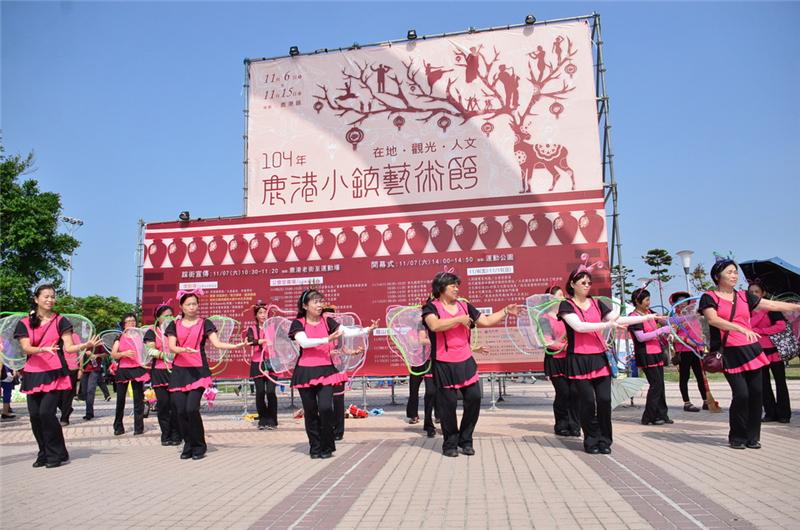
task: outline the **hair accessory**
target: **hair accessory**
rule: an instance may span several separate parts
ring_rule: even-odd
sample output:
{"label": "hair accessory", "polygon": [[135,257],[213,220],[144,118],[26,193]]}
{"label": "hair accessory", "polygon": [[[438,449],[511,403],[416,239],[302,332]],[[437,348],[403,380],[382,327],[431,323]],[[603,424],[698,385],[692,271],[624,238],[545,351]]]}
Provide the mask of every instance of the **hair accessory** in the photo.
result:
{"label": "hair accessory", "polygon": [[715,262],[728,261],[735,261],[734,255],[733,251],[728,251],[728,255],[723,255],[715,251],[714,250],[713,254],[715,258]]}
{"label": "hair accessory", "polygon": [[202,288],[195,288],[197,289],[189,290],[180,290],[176,293],[176,297],[179,301],[184,295],[194,294],[192,295],[203,296],[204,292]]}
{"label": "hair accessory", "polygon": [[583,272],[587,272],[591,274],[595,269],[603,269],[603,264],[600,260],[590,265],[587,265],[590,256],[586,253],[582,253],[580,257],[583,262],[577,269],[577,273]]}
{"label": "hair accessory", "polygon": [[443,268],[443,272],[448,273],[454,274],[455,269],[453,268],[455,267],[450,267],[444,266]]}

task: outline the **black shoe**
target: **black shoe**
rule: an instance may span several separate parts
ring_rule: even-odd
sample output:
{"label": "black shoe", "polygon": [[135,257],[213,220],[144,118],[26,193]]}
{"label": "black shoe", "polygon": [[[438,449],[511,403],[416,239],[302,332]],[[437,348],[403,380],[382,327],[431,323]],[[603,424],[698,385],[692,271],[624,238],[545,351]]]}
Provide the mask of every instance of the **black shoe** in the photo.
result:
{"label": "black shoe", "polygon": [[191,454],[180,453],[180,459],[185,460],[187,460],[193,458]]}
{"label": "black shoe", "polygon": [[194,460],[200,460],[204,458],[205,458],[206,454],[204,453],[201,454],[193,455],[190,457]]}
{"label": "black shoe", "polygon": [[61,426],[69,426],[70,423],[69,420],[61,420],[60,422]]}
{"label": "black shoe", "polygon": [[465,446],[467,447],[461,447],[460,449],[462,454],[463,454],[467,456],[474,456],[475,452],[474,448],[470,446]]}
{"label": "black shoe", "polygon": [[84,420],[89,421],[93,419],[95,417],[93,416],[88,416],[88,415],[83,417]]}
{"label": "black shoe", "polygon": [[702,410],[709,410],[708,404],[705,401],[702,406]]}
{"label": "black shoe", "polygon": [[144,433],[143,429],[142,431],[134,431],[133,435],[135,436],[144,434]]}
{"label": "black shoe", "polygon": [[9,414],[3,413],[0,416],[0,417],[5,420],[15,419],[17,415],[13,414]]}
{"label": "black shoe", "polygon": [[771,416],[764,416],[761,421],[762,421],[762,423],[774,422],[777,421],[776,418],[775,418]]}
{"label": "black shoe", "polygon": [[277,425],[266,425],[266,430],[277,430]]}
{"label": "black shoe", "polygon": [[780,423],[782,423],[786,424],[790,423],[790,418],[779,418],[776,420]]}
{"label": "black shoe", "polygon": [[669,418],[665,418],[664,420],[663,418],[663,423],[668,424],[674,424],[674,421]]}
{"label": "black shoe", "polygon": [[573,437],[581,437],[581,431],[579,430],[575,430],[577,431],[570,431],[570,433],[569,435]]}
{"label": "black shoe", "polygon": [[572,435],[571,434],[570,431],[565,429],[562,429],[560,430],[555,431],[555,435],[567,437]]}
{"label": "black shoe", "polygon": [[760,443],[761,442],[755,441],[751,442],[748,442],[745,444],[747,448],[752,449],[759,449],[762,447]]}
{"label": "black shoe", "polygon": [[586,453],[595,455],[600,453],[601,452],[600,447],[596,446],[584,450]]}
{"label": "black shoe", "polygon": [[433,438],[436,436],[436,432],[431,430],[427,431],[426,432],[426,436],[429,438]]}
{"label": "black shoe", "polygon": [[322,452],[319,454],[319,458],[322,459],[327,459],[332,457],[333,455],[331,451],[325,451],[327,452]]}
{"label": "black shoe", "polygon": [[337,441],[342,441],[343,439],[343,435],[341,434],[337,434],[339,435],[335,435],[334,440]]}
{"label": "black shoe", "polygon": [[459,455],[458,450],[456,449],[448,449],[443,451],[443,455],[447,457],[458,457]]}
{"label": "black shoe", "polygon": [[267,426],[265,425],[258,425],[258,430],[266,430],[267,428]]}
{"label": "black shoe", "polygon": [[164,446],[172,446],[173,444],[172,442],[167,440],[168,441],[161,441],[161,445]]}
{"label": "black shoe", "polygon": [[320,453],[314,452],[315,453],[310,453],[310,458],[313,459],[319,459],[320,457]]}
{"label": "black shoe", "polygon": [[[689,412],[699,412],[700,410],[699,408],[695,406],[691,403],[685,403],[683,409],[684,411]],[[704,408],[707,409],[707,404],[704,404]]]}
{"label": "black shoe", "polygon": [[114,435],[116,436],[123,435],[125,433],[124,429],[122,430],[114,430]]}
{"label": "black shoe", "polygon": [[110,394],[109,396],[105,396],[104,400],[107,402],[111,400]]}
{"label": "black shoe", "polygon": [[607,455],[612,453],[611,448],[607,446],[603,446],[599,448],[599,453],[602,454]]}
{"label": "black shoe", "polygon": [[49,462],[45,463],[45,467],[49,469],[52,468],[56,468],[61,466],[62,464],[61,460],[56,462]]}
{"label": "black shoe", "polygon": [[32,465],[33,468],[37,468],[44,467],[46,464],[47,463],[42,461],[36,460]]}
{"label": "black shoe", "polygon": [[731,448],[735,449],[744,450],[746,447],[747,446],[743,443],[739,442],[732,442],[729,444]]}
{"label": "black shoe", "polygon": [[168,445],[173,446],[178,446],[182,444],[183,443],[182,440],[170,440],[172,441],[168,441]]}

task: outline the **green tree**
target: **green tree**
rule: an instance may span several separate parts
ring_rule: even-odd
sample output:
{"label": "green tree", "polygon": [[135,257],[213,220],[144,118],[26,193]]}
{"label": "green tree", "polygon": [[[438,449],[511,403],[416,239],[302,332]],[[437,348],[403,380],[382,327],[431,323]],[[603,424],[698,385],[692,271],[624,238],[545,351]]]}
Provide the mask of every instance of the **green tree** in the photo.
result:
{"label": "green tree", "polygon": [[698,292],[703,292],[711,289],[714,285],[709,276],[703,264],[699,262],[689,274],[689,281],[693,288]]}
{"label": "green tree", "polygon": [[95,295],[84,297],[77,297],[66,295],[62,295],[57,298],[54,310],[62,314],[81,314],[93,322],[98,332],[110,329],[116,329],[124,314],[131,313],[139,314],[135,305],[125,302],[114,296],[106,297]]}
{"label": "green tree", "polygon": [[643,261],[651,268],[650,272],[652,276],[658,280],[659,284],[660,304],[664,306],[663,295],[663,285],[670,281],[674,276],[669,274],[669,268],[672,264],[672,257],[667,250],[656,248],[648,250],[646,256],[642,256]]}
{"label": "green tree", "polygon": [[59,194],[40,191],[36,180],[30,179],[19,182],[20,176],[31,170],[33,163],[33,154],[23,157],[19,155],[6,156],[0,144],[0,311],[20,311],[29,309],[31,289],[38,283],[49,282],[59,287],[62,281],[61,270],[68,268],[68,257],[80,245],[76,239],[66,234],[58,233],[58,223],[62,208]]}
{"label": "green tree", "polygon": [[[624,266],[620,269],[620,265],[615,265],[611,270],[612,289],[615,297],[619,298],[622,302],[628,300],[633,290],[633,285],[628,279],[633,278],[634,270]],[[619,279],[621,275],[623,278],[623,292],[620,291],[620,286]]]}

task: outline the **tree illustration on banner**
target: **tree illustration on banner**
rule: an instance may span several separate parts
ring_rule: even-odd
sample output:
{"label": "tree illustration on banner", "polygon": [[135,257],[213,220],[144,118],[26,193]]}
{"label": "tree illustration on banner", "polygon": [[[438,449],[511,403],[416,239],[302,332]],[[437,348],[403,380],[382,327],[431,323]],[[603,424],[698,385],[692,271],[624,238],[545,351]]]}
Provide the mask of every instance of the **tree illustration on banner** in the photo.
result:
{"label": "tree illustration on banner", "polygon": [[548,192],[553,190],[564,172],[570,177],[571,190],[575,190],[575,177],[568,161],[568,149],[563,145],[552,143],[534,143],[530,132],[536,115],[547,111],[556,119],[567,110],[568,97],[575,89],[572,79],[577,70],[573,60],[578,52],[570,39],[557,35],[547,50],[540,44],[526,53],[527,72],[517,72],[514,67],[503,61],[496,47],[490,53],[480,45],[464,49],[453,47],[451,64],[434,65],[423,59],[410,57],[396,65],[353,62],[351,66],[342,69],[342,86],[319,85],[314,108],[318,113],[327,109],[344,119],[349,127],[343,134],[355,151],[367,133],[360,127],[367,120],[380,117],[387,119],[400,131],[411,119],[438,127],[445,133],[449,127],[463,125],[472,120],[483,120],[479,130],[488,137],[497,129],[493,122],[504,119],[515,135],[513,150],[520,168],[521,193],[530,193],[534,169],[546,169],[552,178]]}

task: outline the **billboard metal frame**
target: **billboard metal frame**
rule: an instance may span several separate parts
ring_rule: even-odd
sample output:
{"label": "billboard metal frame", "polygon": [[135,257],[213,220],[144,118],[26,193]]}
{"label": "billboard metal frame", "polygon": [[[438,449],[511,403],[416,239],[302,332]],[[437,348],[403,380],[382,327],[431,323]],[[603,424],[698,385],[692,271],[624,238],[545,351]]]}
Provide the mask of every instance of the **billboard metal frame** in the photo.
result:
{"label": "billboard metal frame", "polygon": [[[620,293],[624,292],[625,274],[615,274],[615,271],[623,272],[622,246],[620,233],[618,191],[614,170],[611,136],[610,107],[606,84],[600,14],[596,12],[588,15],[540,21],[529,24],[522,24],[499,26],[480,29],[472,28],[463,31],[419,36],[414,40],[428,40],[453,36],[519,28],[567,22],[584,21],[590,25],[595,73],[595,84],[598,126],[600,134],[602,155],[601,159],[606,217],[612,222],[609,243],[609,263],[612,274],[612,286],[615,282]],[[293,56],[287,55],[244,59],[243,106],[244,121],[243,140],[243,197],[242,216],[247,216],[248,186],[248,147],[250,68],[250,63],[283,59]],[[144,260],[143,251],[144,232],[148,224],[140,219],[137,249],[137,271],[136,280],[137,306],[141,305]],[[348,47],[326,48],[299,54],[293,57],[315,55],[411,42],[407,38],[360,45],[356,43]]]}

